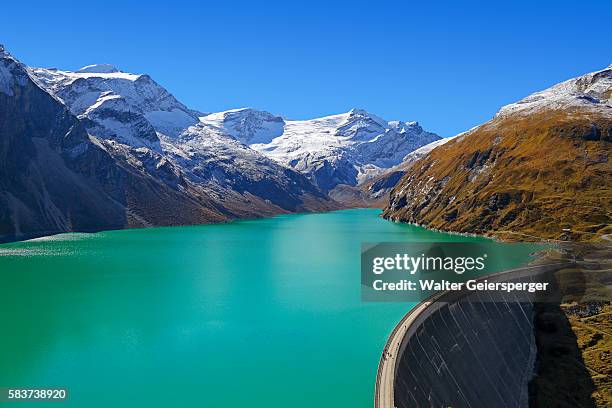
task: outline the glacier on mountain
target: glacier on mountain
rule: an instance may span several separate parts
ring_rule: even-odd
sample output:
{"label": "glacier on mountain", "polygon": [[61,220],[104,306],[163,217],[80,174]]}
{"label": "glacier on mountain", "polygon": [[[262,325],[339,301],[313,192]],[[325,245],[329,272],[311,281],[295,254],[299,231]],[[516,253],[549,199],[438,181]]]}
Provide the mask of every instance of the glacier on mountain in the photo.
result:
{"label": "glacier on mountain", "polygon": [[416,122],[387,121],[362,109],[354,109],[346,113],[308,120],[288,120],[262,111],[246,108],[211,114],[200,118],[202,122],[224,129],[230,135],[278,162],[304,173],[322,189],[330,190],[340,184],[357,185],[400,163],[407,154],[416,149],[441,138],[435,134],[426,131]]}

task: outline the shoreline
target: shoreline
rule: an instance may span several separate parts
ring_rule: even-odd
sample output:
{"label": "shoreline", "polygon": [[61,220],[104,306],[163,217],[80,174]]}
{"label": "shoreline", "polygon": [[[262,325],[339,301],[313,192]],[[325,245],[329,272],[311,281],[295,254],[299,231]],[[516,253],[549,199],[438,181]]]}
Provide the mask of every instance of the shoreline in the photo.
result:
{"label": "shoreline", "polygon": [[380,209],[365,207],[352,207],[348,208],[341,208],[325,211],[313,211],[283,212],[274,214],[264,215],[257,217],[233,218],[218,222],[213,222],[193,224],[160,225],[146,226],[129,226],[122,228],[116,228],[84,230],[56,231],[48,231],[44,232],[23,234],[22,237],[14,239],[7,239],[0,235],[0,245],[11,244],[34,241],[66,234],[95,234],[103,232],[107,232],[133,230],[148,230],[165,228],[186,227],[193,227],[219,225],[225,225],[238,222],[257,221],[255,220],[271,219],[282,216],[293,215],[327,214],[341,211],[367,209],[368,210],[378,210]]}

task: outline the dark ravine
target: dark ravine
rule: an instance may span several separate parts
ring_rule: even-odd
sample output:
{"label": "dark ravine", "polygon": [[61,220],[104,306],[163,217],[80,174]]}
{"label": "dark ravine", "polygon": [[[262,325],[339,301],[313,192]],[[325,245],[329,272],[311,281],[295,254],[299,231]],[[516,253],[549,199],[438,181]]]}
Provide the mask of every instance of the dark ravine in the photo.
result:
{"label": "dark ravine", "polygon": [[597,406],[592,396],[596,389],[577,342],[576,335],[573,331],[568,319],[559,304],[547,303],[535,303],[534,308],[534,331],[538,353],[533,377],[529,384],[529,408],[544,408],[552,405],[557,407],[570,408],[578,407],[583,408],[596,408]]}

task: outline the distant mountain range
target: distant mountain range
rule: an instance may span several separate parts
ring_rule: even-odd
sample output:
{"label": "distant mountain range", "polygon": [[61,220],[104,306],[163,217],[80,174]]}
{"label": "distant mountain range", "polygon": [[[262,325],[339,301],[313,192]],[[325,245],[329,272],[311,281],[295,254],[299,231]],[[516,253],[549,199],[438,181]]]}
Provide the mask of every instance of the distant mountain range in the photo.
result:
{"label": "distant mountain range", "polygon": [[75,72],[26,67],[0,47],[0,240],[11,240],[67,231],[91,231],[114,228],[218,222],[236,218],[267,216],[285,212],[330,210],[343,206],[329,197],[328,192],[340,184],[354,185],[397,164],[411,151],[439,137],[424,131],[414,122],[387,122],[362,110],[308,121],[290,121],[266,112],[244,109],[208,114],[188,108],[147,75],[126,73],[109,64],[89,65]]}
{"label": "distant mountain range", "polygon": [[387,121],[360,109],[354,109],[346,113],[308,120],[287,120],[269,113],[250,109],[239,109],[213,114],[200,118],[203,122],[222,129],[232,136],[265,155],[304,174],[320,188],[327,192],[339,185],[356,186],[396,165],[400,164],[407,155],[419,147],[440,139],[438,135],[426,131],[416,122]]}
{"label": "distant mountain range", "polygon": [[436,148],[409,166],[391,192],[390,202],[383,215],[392,220],[411,222],[443,230],[493,235],[507,239],[528,239],[537,237],[587,240],[611,232],[610,219],[612,208],[612,168],[609,157],[612,139],[612,67],[571,79],[504,107],[488,122],[471,130]]}

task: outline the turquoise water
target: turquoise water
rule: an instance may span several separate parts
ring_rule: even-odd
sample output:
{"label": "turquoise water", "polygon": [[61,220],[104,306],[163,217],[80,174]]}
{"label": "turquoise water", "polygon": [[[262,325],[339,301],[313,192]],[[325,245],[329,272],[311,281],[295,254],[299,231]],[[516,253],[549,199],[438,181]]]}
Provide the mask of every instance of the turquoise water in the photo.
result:
{"label": "turquoise water", "polygon": [[[302,214],[216,225],[102,232],[95,234],[68,234],[19,243],[0,245],[0,387],[68,387],[70,396],[66,403],[55,403],[63,407],[371,407],[378,359],[390,330],[414,304],[400,303],[363,303],[360,299],[360,242],[395,241],[487,241],[483,239],[445,234],[382,220],[377,210],[361,209],[319,214]],[[525,263],[534,246],[513,247],[500,269]],[[33,404],[18,402],[2,405],[26,407]],[[505,252],[505,244],[492,244]]]}

